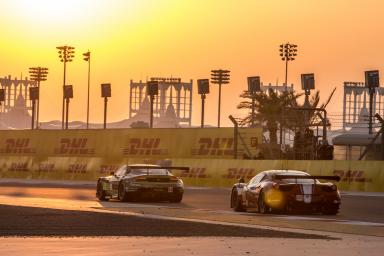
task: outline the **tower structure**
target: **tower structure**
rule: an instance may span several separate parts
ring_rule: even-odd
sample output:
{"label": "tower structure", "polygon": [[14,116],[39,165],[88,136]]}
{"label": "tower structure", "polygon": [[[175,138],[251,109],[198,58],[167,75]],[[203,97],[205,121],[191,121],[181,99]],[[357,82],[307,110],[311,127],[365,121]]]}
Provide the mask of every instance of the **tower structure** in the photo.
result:
{"label": "tower structure", "polygon": [[[193,81],[187,82],[182,82],[180,78],[172,78],[152,77],[149,81],[158,81],[158,88],[159,92],[156,97],[155,95],[153,111],[154,118],[160,121],[163,119],[170,119],[170,110],[174,111],[174,120],[180,125],[186,125],[191,126],[192,110],[192,87]],[[142,114],[142,121],[149,123],[148,114],[143,112],[148,112],[149,106],[149,99],[146,88],[147,84],[148,83],[140,81],[135,83],[132,79],[130,83],[129,118]]]}

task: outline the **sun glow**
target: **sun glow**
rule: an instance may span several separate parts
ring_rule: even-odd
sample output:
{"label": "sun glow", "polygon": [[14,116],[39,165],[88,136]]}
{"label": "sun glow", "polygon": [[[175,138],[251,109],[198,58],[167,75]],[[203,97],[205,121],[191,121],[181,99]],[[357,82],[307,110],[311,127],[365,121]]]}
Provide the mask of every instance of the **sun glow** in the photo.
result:
{"label": "sun glow", "polygon": [[14,0],[14,6],[21,15],[22,18],[35,22],[46,24],[58,25],[59,24],[79,24],[79,22],[85,22],[92,20],[98,16],[106,5],[106,1],[90,0],[20,0]]}

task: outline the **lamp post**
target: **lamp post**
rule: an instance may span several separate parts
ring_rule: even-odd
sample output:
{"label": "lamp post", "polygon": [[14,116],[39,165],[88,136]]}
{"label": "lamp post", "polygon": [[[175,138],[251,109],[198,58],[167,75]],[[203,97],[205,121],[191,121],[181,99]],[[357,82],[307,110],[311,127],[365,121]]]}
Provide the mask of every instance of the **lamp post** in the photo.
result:
{"label": "lamp post", "polygon": [[31,126],[32,131],[34,128],[35,121],[36,109],[36,99],[38,102],[39,98],[39,88],[37,87],[29,87],[29,93],[30,99],[32,102],[32,109]]}
{"label": "lamp post", "polygon": [[380,86],[379,83],[379,71],[377,70],[373,70],[369,71],[365,71],[365,87],[368,88],[369,92],[369,134],[372,134],[373,132],[373,100],[376,88]]}
{"label": "lamp post", "polygon": [[[48,68],[42,67],[32,67],[30,68],[29,69],[30,79],[37,82],[38,94],[40,90],[40,83],[41,81],[45,81],[47,80]],[[40,101],[38,96],[37,103],[36,126],[38,129],[39,123],[39,101]]]}
{"label": "lamp post", "polygon": [[148,81],[147,84],[147,95],[149,95],[150,99],[150,128],[153,128],[153,110],[154,98],[157,94],[158,96],[158,81]]}
{"label": "lamp post", "polygon": [[71,85],[65,85],[64,88],[64,98],[66,102],[66,106],[65,123],[65,129],[68,129],[69,110],[69,104],[70,100],[69,99],[73,98],[73,86]]}
{"label": "lamp post", "polygon": [[281,44],[279,49],[281,58],[284,62],[285,60],[285,88],[287,91],[287,82],[288,66],[288,62],[291,61],[295,60],[295,58],[297,55],[297,45],[288,43],[284,44]]}
{"label": "lamp post", "polygon": [[255,107],[256,93],[260,91],[261,91],[260,81],[260,77],[258,76],[252,76],[254,77],[249,77],[247,78],[248,86],[248,91],[250,94],[252,100],[251,119],[251,126],[254,127],[255,123]]}
{"label": "lamp post", "polygon": [[220,122],[221,104],[221,85],[223,84],[227,84],[229,83],[230,75],[229,76],[230,71],[228,70],[224,70],[218,69],[220,70],[212,70],[211,73],[211,82],[214,84],[218,84],[219,86],[219,90],[218,109],[218,125],[216,126],[220,127]]}
{"label": "lamp post", "polygon": [[63,90],[62,109],[62,129],[64,129],[64,117],[65,107],[64,103],[65,99],[64,93],[65,95],[66,77],[66,64],[67,62],[71,62],[74,57],[75,50],[74,52],[75,47],[65,45],[63,46],[56,47],[58,50],[60,61],[63,62],[64,66],[63,85]]}
{"label": "lamp post", "polygon": [[206,94],[209,94],[209,79],[199,79],[198,81],[197,79],[198,87],[198,94],[202,95],[201,96],[202,103],[201,116],[201,128],[204,128],[204,122],[205,104]]}
{"label": "lamp post", "polygon": [[87,114],[86,129],[90,128],[89,127],[89,110],[90,92],[90,72],[91,58],[91,54],[89,50],[85,53],[83,53],[84,58],[83,59],[88,62],[88,84],[87,89],[88,87],[87,94]]}
{"label": "lamp post", "polygon": [[108,97],[111,97],[111,84],[107,83],[103,84],[101,84],[101,97],[105,98],[104,99],[104,123],[103,128],[106,129],[107,119],[107,107]]}

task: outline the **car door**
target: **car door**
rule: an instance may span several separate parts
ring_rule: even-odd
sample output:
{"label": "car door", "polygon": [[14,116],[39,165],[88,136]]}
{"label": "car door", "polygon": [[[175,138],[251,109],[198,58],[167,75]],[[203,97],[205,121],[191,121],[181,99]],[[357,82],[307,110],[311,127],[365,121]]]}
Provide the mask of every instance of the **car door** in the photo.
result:
{"label": "car door", "polygon": [[246,185],[246,192],[245,190],[246,196],[246,205],[251,208],[256,207],[257,207],[257,203],[258,193],[260,185],[260,182],[265,175],[263,174],[265,173],[261,173],[257,175]]}

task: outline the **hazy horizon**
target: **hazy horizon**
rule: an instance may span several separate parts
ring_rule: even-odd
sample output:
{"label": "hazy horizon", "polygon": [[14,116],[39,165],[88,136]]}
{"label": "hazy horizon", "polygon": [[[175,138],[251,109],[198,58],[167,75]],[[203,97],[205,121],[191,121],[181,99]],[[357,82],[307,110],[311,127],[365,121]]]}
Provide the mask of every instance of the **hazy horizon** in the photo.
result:
{"label": "hazy horizon", "polygon": [[[215,1],[202,1],[108,0],[52,1],[4,0],[0,2],[0,9],[6,10],[0,18],[0,23],[3,39],[0,49],[0,77],[11,75],[13,77],[28,76],[28,67],[41,66],[49,68],[48,80],[41,85],[40,121],[61,120],[61,107],[63,66],[58,57],[56,46],[67,44],[76,47],[75,60],[67,65],[67,84],[74,84],[74,96],[70,109],[70,120],[86,121],[87,65],[81,53],[91,50],[91,103],[90,122],[102,123],[103,102],[100,96],[100,83],[112,83],[112,97],[109,101],[108,121],[112,122],[128,118],[129,83],[131,79],[136,81],[154,77],[179,77],[185,81],[194,80],[194,91],[193,124],[198,125],[200,121],[200,98],[197,94],[196,79],[210,78],[210,69],[222,68],[231,70],[231,84],[222,87],[222,126],[229,126],[228,114],[241,116],[242,112],[235,108],[241,100],[238,96],[246,87],[246,76],[260,75],[264,84],[284,83],[285,66],[279,55],[278,49],[280,44],[288,42],[298,44],[298,57],[289,64],[288,83],[294,83],[296,90],[300,90],[300,73],[315,73],[316,86],[321,92],[321,102],[325,101],[333,88],[337,87],[335,95],[327,109],[331,115],[342,114],[343,81],[364,81],[364,70],[377,69],[382,71],[384,52],[380,50],[384,42],[382,34],[384,2],[371,0],[362,2],[357,0],[323,1]],[[211,84],[211,91],[206,100],[206,124],[217,125],[217,86]]]}

